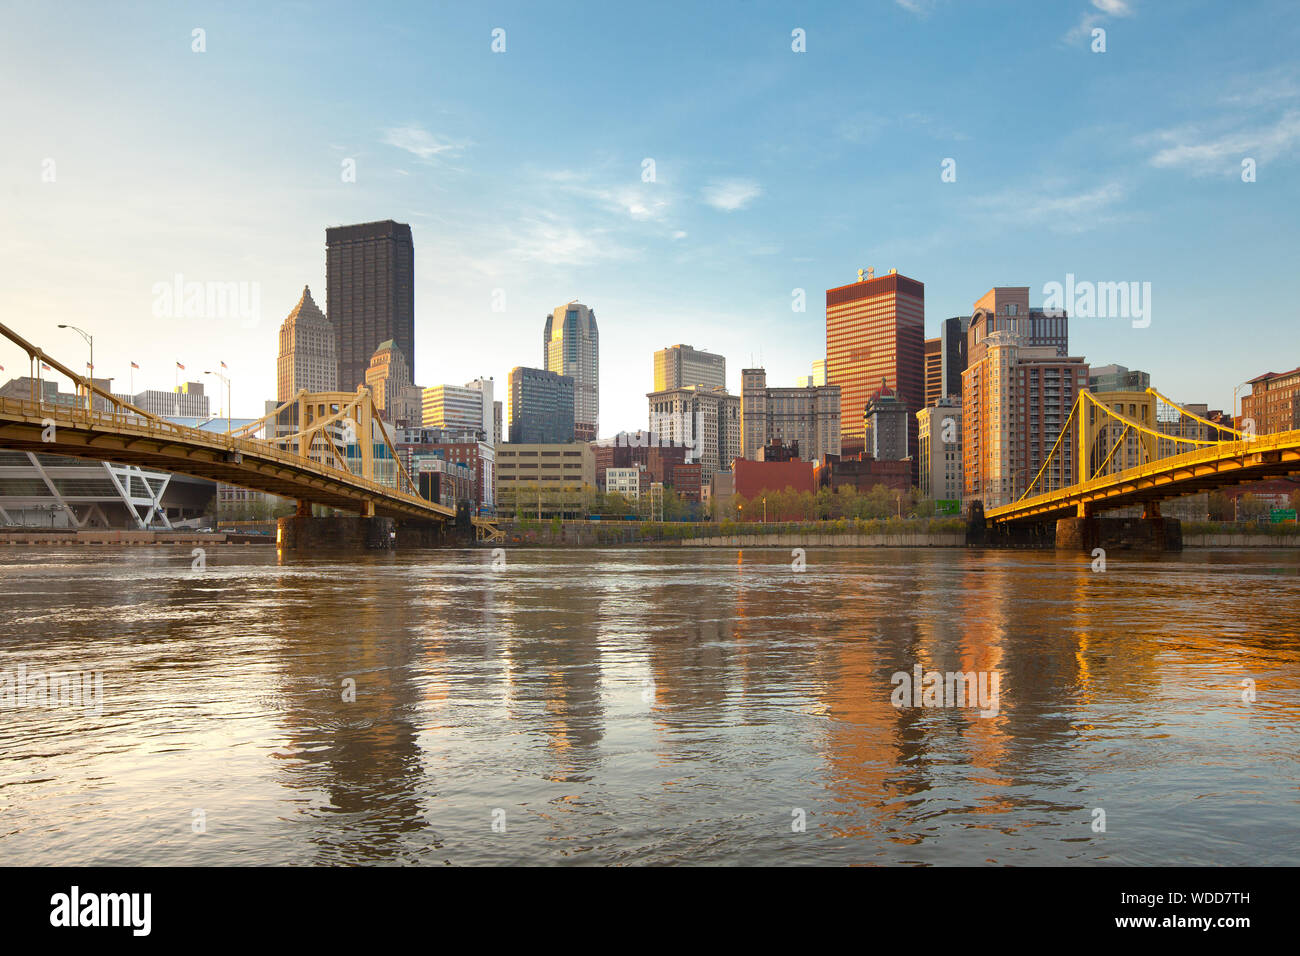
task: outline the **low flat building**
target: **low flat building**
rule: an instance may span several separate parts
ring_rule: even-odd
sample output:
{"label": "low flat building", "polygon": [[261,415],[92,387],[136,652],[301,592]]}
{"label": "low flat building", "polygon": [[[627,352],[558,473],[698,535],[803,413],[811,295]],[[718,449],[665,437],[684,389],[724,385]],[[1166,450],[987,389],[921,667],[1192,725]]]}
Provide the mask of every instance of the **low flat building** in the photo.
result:
{"label": "low flat building", "polygon": [[498,514],[536,515],[540,517],[576,516],[581,509],[583,493],[595,492],[595,460],[592,448],[587,442],[555,443],[504,443],[496,448]]}

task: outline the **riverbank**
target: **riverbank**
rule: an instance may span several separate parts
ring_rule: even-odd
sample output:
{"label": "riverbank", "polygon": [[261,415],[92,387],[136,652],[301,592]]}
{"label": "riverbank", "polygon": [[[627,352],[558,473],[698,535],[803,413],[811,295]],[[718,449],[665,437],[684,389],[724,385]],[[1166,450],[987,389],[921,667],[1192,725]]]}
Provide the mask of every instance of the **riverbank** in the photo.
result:
{"label": "riverbank", "polygon": [[76,531],[65,529],[23,529],[15,531],[0,531],[0,545],[60,547],[78,545],[102,546],[143,545],[200,546],[234,544],[274,545],[275,537],[267,535],[232,532],[89,530]]}

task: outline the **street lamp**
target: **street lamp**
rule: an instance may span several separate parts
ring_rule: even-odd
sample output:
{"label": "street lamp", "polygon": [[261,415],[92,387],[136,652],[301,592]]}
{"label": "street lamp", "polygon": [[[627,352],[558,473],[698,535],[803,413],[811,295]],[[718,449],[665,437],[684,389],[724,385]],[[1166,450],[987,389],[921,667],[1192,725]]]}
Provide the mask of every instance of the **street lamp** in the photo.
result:
{"label": "street lamp", "polygon": [[202,374],[209,375],[214,375],[220,379],[226,385],[227,391],[227,399],[226,406],[228,427],[226,435],[230,435],[232,429],[231,418],[231,383],[230,378],[220,372],[212,371],[206,371]]}
{"label": "street lamp", "polygon": [[59,324],[57,328],[64,329],[71,329],[81,335],[88,342],[90,353],[90,360],[89,364],[90,372],[90,387],[87,388],[87,408],[88,412],[93,410],[92,400],[93,390],[94,369],[93,354],[93,336],[81,328],[67,324]]}
{"label": "street lamp", "polygon": [[766,523],[766,498],[764,497],[762,498],[763,508],[763,523]]}

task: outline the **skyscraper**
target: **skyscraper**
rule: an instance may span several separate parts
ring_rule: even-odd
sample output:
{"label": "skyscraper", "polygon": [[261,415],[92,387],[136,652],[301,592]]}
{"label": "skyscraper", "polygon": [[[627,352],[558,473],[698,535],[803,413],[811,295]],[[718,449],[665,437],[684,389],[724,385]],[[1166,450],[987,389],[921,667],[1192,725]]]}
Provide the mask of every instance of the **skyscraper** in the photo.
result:
{"label": "skyscraper", "polygon": [[555,309],[546,319],[544,334],[544,368],[559,375],[571,377],[574,384],[574,441],[593,441],[597,435],[599,412],[599,335],[594,311],[575,300]]}
{"label": "skyscraper", "polygon": [[943,381],[942,342],[941,337],[924,339],[925,407],[933,407],[943,396]]}
{"label": "skyscraper", "polygon": [[942,397],[954,396],[960,397],[962,388],[962,375],[967,365],[967,332],[970,322],[970,316],[957,316],[944,320],[940,325]]}
{"label": "skyscraper", "polygon": [[678,344],[654,352],[654,391],[660,391],[689,386],[700,386],[707,389],[726,387],[726,357],[693,348],[688,345]]}
{"label": "skyscraper", "polygon": [[381,344],[372,357],[366,372],[366,385],[370,388],[375,406],[383,419],[391,423],[406,426],[419,426],[422,416],[420,389],[412,383],[409,369],[404,356],[392,340]]}
{"label": "skyscraper", "polygon": [[327,228],[327,315],[335,330],[338,367],[337,386],[340,391],[352,391],[364,383],[370,359],[381,343],[391,340],[402,353],[414,378],[414,255],[410,226],[388,220],[355,225]]}
{"label": "skyscraper", "polygon": [[826,290],[827,345],[826,350],[827,383],[841,387],[841,443],[864,439],[864,413],[868,399],[884,382],[908,408],[908,447],[915,449],[917,423],[914,412],[924,407],[924,285],[893,271],[877,278],[869,269],[855,283]]}
{"label": "skyscraper", "polygon": [[574,442],[574,420],[575,386],[573,378],[546,370],[516,366],[510,373],[508,384],[509,406],[508,442],[512,444],[565,444]]}
{"label": "skyscraper", "polygon": [[283,403],[291,399],[303,388],[311,392],[337,391],[338,370],[336,337],[333,326],[313,300],[309,288],[305,286],[299,301],[283,322],[279,334],[279,352],[277,364],[277,403]]}

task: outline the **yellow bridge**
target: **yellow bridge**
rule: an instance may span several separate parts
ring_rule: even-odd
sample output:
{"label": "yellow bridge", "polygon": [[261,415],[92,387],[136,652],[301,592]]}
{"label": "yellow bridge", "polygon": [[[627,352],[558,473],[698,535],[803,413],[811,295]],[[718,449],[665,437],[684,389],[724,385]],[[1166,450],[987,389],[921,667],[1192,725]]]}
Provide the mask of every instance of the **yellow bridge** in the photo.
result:
{"label": "yellow bridge", "polygon": [[[985,517],[996,524],[1091,516],[1110,509],[1141,506],[1146,517],[1158,517],[1160,501],[1235,484],[1288,475],[1300,470],[1300,430],[1261,435],[1216,423],[1187,411],[1150,387],[1143,392],[1081,392],[1046,461],[1017,502],[986,510]],[[1157,400],[1177,412],[1180,425],[1186,419],[1196,423],[1200,437],[1193,438],[1159,428],[1156,419]],[[1190,450],[1161,457],[1158,453],[1161,444]]]}
{"label": "yellow bridge", "polygon": [[[128,464],[212,480],[298,501],[299,515],[308,515],[312,504],[354,512],[361,516],[453,522],[456,510],[422,497],[383,427],[373,427],[377,416],[369,389],[363,385],[356,392],[300,393],[261,419],[223,434],[173,423],[115,397],[0,323],[0,334],[23,349],[31,361],[33,386],[30,400],[0,398],[0,448]],[[77,407],[44,403],[36,385],[41,364],[71,379],[83,404]],[[504,537],[491,521],[475,516],[471,519],[480,539],[494,540]],[[280,420],[292,421],[292,433],[261,438],[253,437],[264,425],[269,433]],[[390,484],[376,478],[377,461],[387,467]]]}

